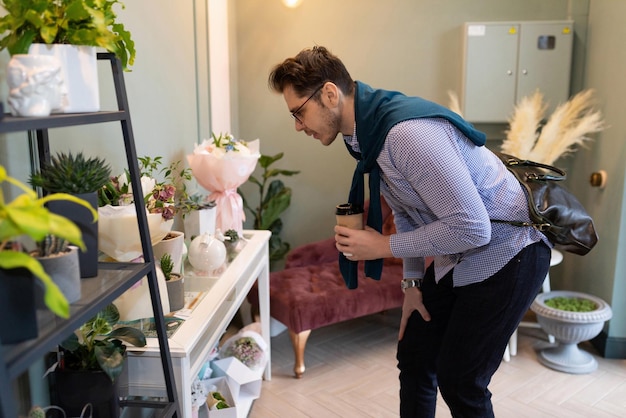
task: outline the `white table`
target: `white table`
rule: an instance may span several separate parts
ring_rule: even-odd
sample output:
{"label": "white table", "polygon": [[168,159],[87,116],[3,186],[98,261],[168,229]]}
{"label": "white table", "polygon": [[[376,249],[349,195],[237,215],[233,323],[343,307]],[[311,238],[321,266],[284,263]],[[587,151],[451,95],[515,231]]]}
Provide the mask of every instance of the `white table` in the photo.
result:
{"label": "white table", "polygon": [[[191,384],[237,311],[254,283],[258,281],[259,304],[262,334],[267,346],[268,363],[263,373],[264,380],[271,380],[271,363],[269,297],[269,259],[268,242],[271,235],[269,231],[253,231],[247,230],[242,233],[248,241],[226,270],[217,277],[198,276],[191,274],[185,274],[185,292],[201,292],[201,299],[194,305],[191,314],[169,339],[169,343],[177,391],[183,417],[191,418]],[[148,338],[147,346],[142,348],[128,346],[127,372],[120,381],[120,395],[159,397],[166,395],[157,338]],[[237,415],[246,417],[251,406],[251,400],[237,406]]]}

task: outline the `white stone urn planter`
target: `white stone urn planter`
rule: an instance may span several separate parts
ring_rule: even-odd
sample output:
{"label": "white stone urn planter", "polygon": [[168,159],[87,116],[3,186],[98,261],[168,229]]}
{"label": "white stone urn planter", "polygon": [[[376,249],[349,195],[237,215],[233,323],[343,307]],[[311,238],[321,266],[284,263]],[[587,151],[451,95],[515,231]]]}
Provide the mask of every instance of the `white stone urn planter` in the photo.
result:
{"label": "white stone urn planter", "polygon": [[[530,309],[537,315],[537,320],[543,330],[550,335],[554,335],[557,345],[541,350],[539,354],[539,359],[541,363],[548,367],[559,371],[576,374],[589,373],[597,369],[598,365],[594,357],[589,353],[578,348],[578,343],[592,339],[602,331],[604,323],[612,317],[612,311],[609,305],[600,298],[583,293],[571,291],[553,291],[539,294],[532,304]],[[571,297],[589,300],[596,304],[596,309],[588,312],[581,312],[567,311],[553,308],[545,304],[545,301],[557,297]]]}

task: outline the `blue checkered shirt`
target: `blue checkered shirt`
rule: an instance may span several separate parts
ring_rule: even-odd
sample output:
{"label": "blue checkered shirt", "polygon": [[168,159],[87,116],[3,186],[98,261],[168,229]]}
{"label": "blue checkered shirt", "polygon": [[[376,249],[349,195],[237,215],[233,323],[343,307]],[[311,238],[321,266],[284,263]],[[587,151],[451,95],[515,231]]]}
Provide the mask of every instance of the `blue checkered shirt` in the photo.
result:
{"label": "blue checkered shirt", "polygon": [[[453,278],[454,286],[462,286],[483,281],[497,272],[523,248],[541,240],[550,245],[543,234],[530,227],[520,227],[499,223],[491,223],[490,219],[529,220],[526,198],[518,182],[489,149],[475,145],[450,123],[443,119],[420,118],[399,123],[390,130],[377,160],[381,170],[381,193],[393,211],[397,232],[389,238],[393,256],[403,258],[404,278],[423,278],[425,257],[434,257],[435,277],[437,282],[454,267]],[[344,141],[359,153],[355,127],[353,136],[344,135]]]}

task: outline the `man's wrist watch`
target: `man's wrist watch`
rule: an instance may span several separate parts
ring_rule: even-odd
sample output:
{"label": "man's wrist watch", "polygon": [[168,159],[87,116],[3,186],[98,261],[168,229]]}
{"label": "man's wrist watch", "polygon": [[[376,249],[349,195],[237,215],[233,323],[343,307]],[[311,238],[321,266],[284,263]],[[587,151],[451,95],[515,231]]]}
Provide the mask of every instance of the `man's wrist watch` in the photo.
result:
{"label": "man's wrist watch", "polygon": [[402,279],[401,284],[401,288],[404,293],[408,288],[416,287],[421,290],[423,281],[423,278],[419,278],[417,279]]}

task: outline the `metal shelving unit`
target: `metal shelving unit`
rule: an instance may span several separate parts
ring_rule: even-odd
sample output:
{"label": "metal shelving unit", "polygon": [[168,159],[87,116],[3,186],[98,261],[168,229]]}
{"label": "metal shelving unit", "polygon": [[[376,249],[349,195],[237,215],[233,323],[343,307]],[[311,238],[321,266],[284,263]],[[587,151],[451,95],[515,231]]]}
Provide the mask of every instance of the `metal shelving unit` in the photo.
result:
{"label": "metal shelving unit", "polygon": [[[14,418],[18,415],[12,385],[12,381],[26,371],[33,362],[41,358],[51,351],[70,334],[107,305],[112,302],[143,277],[147,276],[153,308],[167,395],[167,401],[135,400],[123,400],[124,414],[146,416],[145,411],[151,411],[149,416],[162,417],[181,417],[175,384],[168,341],[160,298],[146,214],[141,199],[137,199],[135,203],[145,263],[99,263],[98,277],[81,280],[82,296],[80,300],[72,304],[70,318],[65,320],[55,316],[48,311],[38,311],[39,334],[37,338],[17,344],[5,346],[0,344],[0,418]],[[140,176],[121,62],[112,53],[98,53],[98,60],[110,60],[118,106],[118,110],[75,114],[56,114],[46,117],[23,118],[6,115],[0,122],[0,133],[27,131],[36,131],[40,161],[48,161],[50,157],[47,129],[119,121],[121,125],[132,186],[134,190],[141,190]]]}

